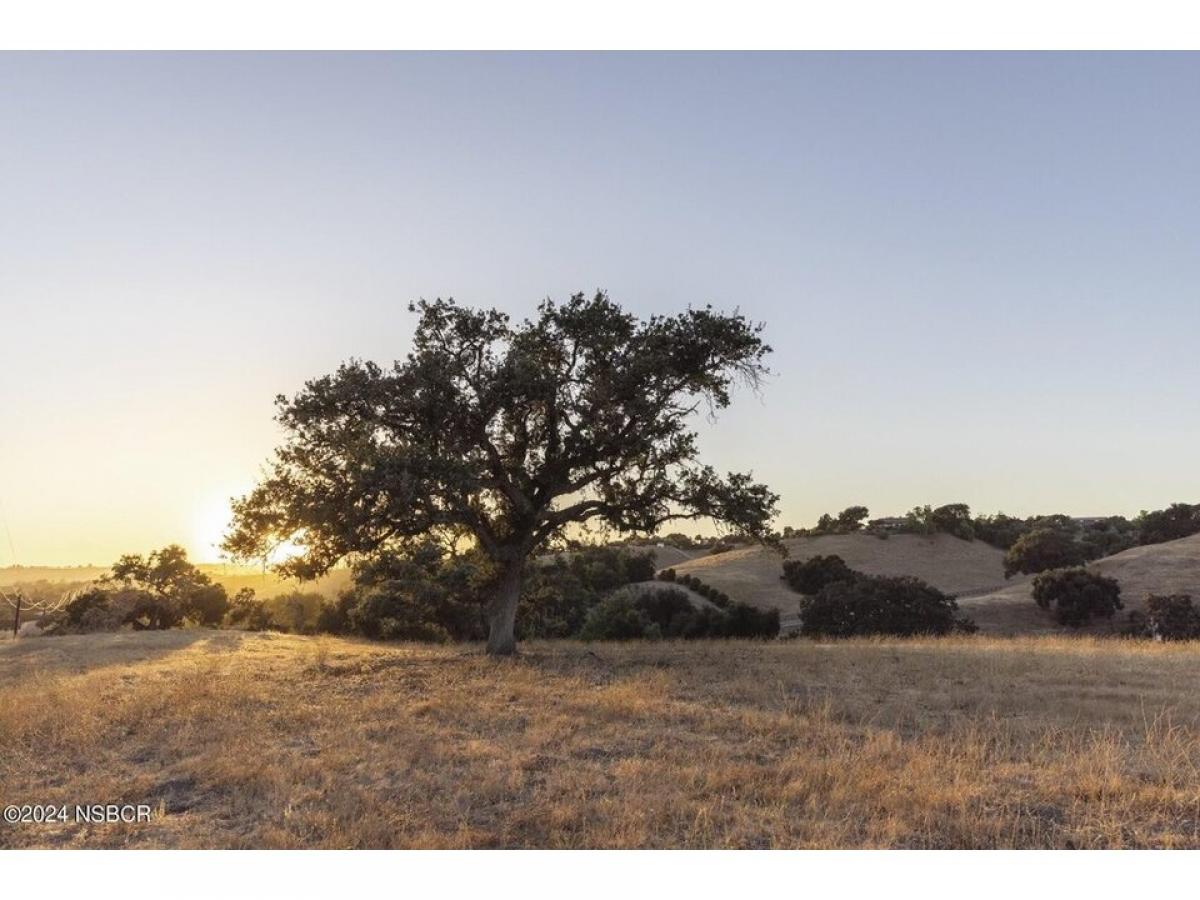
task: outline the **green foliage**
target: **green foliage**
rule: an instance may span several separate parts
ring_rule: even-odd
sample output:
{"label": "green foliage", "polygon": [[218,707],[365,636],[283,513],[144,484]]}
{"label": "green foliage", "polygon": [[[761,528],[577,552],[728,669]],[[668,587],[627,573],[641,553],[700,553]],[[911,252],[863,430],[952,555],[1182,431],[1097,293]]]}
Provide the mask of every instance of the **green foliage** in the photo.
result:
{"label": "green foliage", "polygon": [[1081,565],[1089,559],[1089,548],[1078,540],[1072,531],[1051,527],[1037,527],[1021,536],[1007,551],[1004,558],[1005,578],[1017,573],[1031,574]]}
{"label": "green foliage", "polygon": [[1114,516],[1090,522],[1080,528],[1079,540],[1084,545],[1086,554],[1088,560],[1096,559],[1118,553],[1137,545],[1138,538],[1137,529],[1134,523],[1124,517]]}
{"label": "green foliage", "polygon": [[563,638],[575,635],[583,625],[588,610],[599,602],[603,596],[624,585],[654,579],[653,554],[634,552],[619,547],[591,546],[557,556],[549,563],[535,566],[526,574],[521,605],[521,620],[516,627],[520,638]]}
{"label": "green foliage", "polygon": [[780,627],[780,615],[778,609],[762,610],[745,603],[730,604],[725,611],[727,617],[724,625],[725,633],[721,636],[753,638],[777,637]]}
{"label": "green foliage", "polygon": [[1042,572],[1033,580],[1033,597],[1041,608],[1053,611],[1056,621],[1071,627],[1079,627],[1088,624],[1096,617],[1112,618],[1116,611],[1123,608],[1119,583],[1114,579],[1090,572],[1080,566]]}
{"label": "green foliage", "polygon": [[964,540],[974,540],[974,522],[971,520],[969,505],[961,503],[954,503],[933,508],[928,505],[915,507],[905,515],[905,523],[902,531],[910,533],[929,535],[940,533],[946,533]]}
{"label": "green foliage", "polygon": [[1024,534],[1030,529],[1025,520],[1010,516],[1003,513],[997,513],[993,515],[982,515],[975,518],[972,524],[975,537],[990,545],[1006,551]]}
{"label": "green foliage", "polygon": [[935,531],[933,519],[933,511],[930,505],[915,507],[904,515],[905,523],[902,530],[907,533],[932,535]]}
{"label": "green foliage", "polygon": [[1142,511],[1134,523],[1137,530],[1137,540],[1139,544],[1155,544],[1190,536],[1200,532],[1200,504],[1173,503],[1168,508],[1151,512]]}
{"label": "green foliage", "polygon": [[119,585],[126,589],[141,592],[144,596],[138,598],[133,612],[127,621],[136,628],[157,629],[179,626],[186,619],[198,624],[215,626],[223,620],[229,605],[225,590],[187,560],[186,552],[177,545],[169,545],[144,557],[137,555],[123,555],[107,575],[100,579],[101,585]]}
{"label": "green foliage", "polygon": [[1121,516],[1111,516],[1093,520],[1078,520],[1063,514],[1035,516],[1023,520],[1001,514],[977,517],[973,523],[976,536],[988,543],[1007,551],[1022,537],[1034,531],[1047,530],[1059,532],[1082,545],[1082,560],[1086,561],[1121,552],[1134,546],[1159,543],[1200,533],[1200,506],[1177,502],[1167,509],[1150,512],[1143,511],[1133,522]]}
{"label": "green foliage", "polygon": [[1152,595],[1147,598],[1145,614],[1132,613],[1131,618],[1134,633],[1162,640],[1193,640],[1200,639],[1200,611],[1189,594],[1176,594],[1172,595]]}
{"label": "green foliage", "polygon": [[915,578],[907,577],[878,577],[859,574],[856,578],[829,582],[817,594],[804,596],[800,601],[801,633],[810,636],[845,637],[882,634],[906,636],[922,634],[942,635],[955,631],[973,631],[974,624],[957,616],[958,606],[954,598]]}
{"label": "green foliage", "polygon": [[107,611],[110,607],[110,596],[108,591],[98,587],[94,587],[77,594],[66,604],[63,611],[67,625],[74,629],[82,628],[89,615],[95,611]]}
{"label": "green foliage", "polygon": [[[448,557],[432,542],[414,546],[407,554],[379,556],[361,564],[355,571],[355,583],[341,595],[332,615],[327,608],[317,614],[317,622],[371,638],[440,642],[477,639],[483,636],[481,593],[488,585],[489,573],[486,561],[475,556]],[[344,616],[343,622],[336,622],[339,613]]]}
{"label": "green foliage", "polygon": [[243,588],[237,592],[231,602],[226,617],[226,623],[232,627],[255,632],[268,630],[277,627],[273,622],[270,614],[262,601],[258,600],[253,589],[249,588]]}
{"label": "green foliage", "polygon": [[848,580],[858,577],[858,573],[848,567],[842,558],[836,555],[818,555],[805,560],[788,560],[783,565],[783,578],[790,588],[802,594],[815,594],[828,584],[838,581]]}
{"label": "green foliage", "polygon": [[948,534],[969,541],[974,539],[974,530],[969,505],[962,503],[953,503],[937,507],[932,511],[931,520],[935,531]]}
{"label": "green foliage", "polygon": [[578,637],[584,640],[625,640],[662,637],[661,632],[642,611],[634,597],[624,593],[619,593],[608,596],[589,611]]}
{"label": "green foliage", "polygon": [[[486,635],[483,611],[494,570],[484,555],[474,552],[450,558],[430,542],[407,554],[364,564],[355,571],[355,584],[336,601],[306,612],[315,630],[341,634],[355,633],[370,637],[441,641],[476,640]],[[652,555],[609,546],[589,546],[529,565],[525,573],[518,633],[522,639],[573,637],[581,628],[589,610],[614,589],[638,581],[651,581],[654,571]]]}
{"label": "green foliage", "polygon": [[170,597],[153,593],[149,591],[127,591],[125,595],[133,601],[122,622],[129,625],[135,630],[161,630],[181,626],[184,621],[184,615],[180,604]]}
{"label": "green foliage", "polygon": [[[807,532],[814,535],[837,534],[847,534],[859,531],[864,527],[864,521],[869,517],[869,511],[867,507],[859,505],[854,505],[843,510],[834,517],[827,513],[820,516],[815,527]],[[797,533],[794,529],[784,528],[784,536],[791,536]]]}
{"label": "green foliage", "polygon": [[114,630],[127,626],[137,630],[155,630],[177,627],[189,621],[195,624],[213,626],[221,624],[230,605],[225,590],[189,562],[183,549],[174,544],[145,556],[123,555],[95,585],[72,598],[64,608],[61,619],[62,626],[71,631],[93,631]]}
{"label": "green foliage", "polygon": [[744,604],[733,604],[726,610],[694,606],[686,593],[674,588],[665,587],[637,592],[626,590],[615,592],[590,610],[579,636],[585,640],[624,640],[644,638],[680,638],[685,639],[743,637],[760,638],[777,636],[779,629],[779,615],[777,610],[761,611]]}
{"label": "green foliage", "polygon": [[311,634],[316,632],[319,619],[326,602],[324,597],[320,593],[314,592],[293,591],[265,599],[262,604],[273,628],[280,631],[299,634]]}

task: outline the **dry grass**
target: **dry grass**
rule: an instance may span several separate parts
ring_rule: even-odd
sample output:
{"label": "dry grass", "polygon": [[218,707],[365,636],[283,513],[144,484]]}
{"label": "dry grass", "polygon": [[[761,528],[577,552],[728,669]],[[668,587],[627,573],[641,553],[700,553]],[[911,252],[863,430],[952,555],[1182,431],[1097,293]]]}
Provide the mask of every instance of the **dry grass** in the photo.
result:
{"label": "dry grass", "polygon": [[185,631],[35,639],[0,644],[0,803],[150,802],[158,811],[149,825],[0,826],[0,843],[7,846],[264,847],[1200,847],[1198,648],[1059,638],[914,640],[817,644],[805,642],[609,645],[531,644],[517,661],[491,661],[472,648],[374,644],[337,639]]}

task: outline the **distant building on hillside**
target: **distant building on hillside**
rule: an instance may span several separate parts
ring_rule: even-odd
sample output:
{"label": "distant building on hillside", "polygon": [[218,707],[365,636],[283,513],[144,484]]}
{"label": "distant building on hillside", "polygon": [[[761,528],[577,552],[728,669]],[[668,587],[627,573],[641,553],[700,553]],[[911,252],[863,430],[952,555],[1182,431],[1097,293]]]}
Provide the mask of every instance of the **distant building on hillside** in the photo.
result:
{"label": "distant building on hillside", "polygon": [[887,531],[899,531],[904,527],[907,521],[905,517],[883,517],[869,520],[868,528]]}

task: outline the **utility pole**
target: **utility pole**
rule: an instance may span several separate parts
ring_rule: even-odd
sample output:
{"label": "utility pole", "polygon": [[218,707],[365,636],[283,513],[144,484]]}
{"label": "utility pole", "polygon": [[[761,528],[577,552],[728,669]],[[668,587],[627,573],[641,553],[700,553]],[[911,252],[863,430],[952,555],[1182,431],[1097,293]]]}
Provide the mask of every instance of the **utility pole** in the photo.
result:
{"label": "utility pole", "polygon": [[19,590],[16,595],[16,602],[14,618],[13,633],[14,638],[17,638],[20,625],[20,618],[22,606],[23,595]]}

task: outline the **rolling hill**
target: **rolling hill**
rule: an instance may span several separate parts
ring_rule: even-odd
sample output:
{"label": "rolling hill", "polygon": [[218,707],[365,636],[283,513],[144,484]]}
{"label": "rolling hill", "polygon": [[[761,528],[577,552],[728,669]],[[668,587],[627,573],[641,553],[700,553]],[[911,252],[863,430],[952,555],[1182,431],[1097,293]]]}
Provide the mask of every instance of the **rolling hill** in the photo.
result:
{"label": "rolling hill", "polygon": [[[1093,630],[1108,631],[1119,629],[1124,623],[1130,611],[1143,608],[1147,594],[1183,593],[1200,597],[1200,534],[1168,542],[1136,547],[1093,562],[1086,568],[1120,582],[1125,609],[1109,623],[1093,626]],[[964,612],[976,621],[982,630],[993,633],[1027,633],[1052,632],[1061,630],[1047,612],[1038,608],[1032,596],[1032,579],[1025,578],[999,590],[959,599]]]}
{"label": "rolling hill", "polygon": [[[784,541],[790,559],[805,559],[818,555],[838,554],[852,568],[871,575],[895,576],[908,575],[915,576],[948,593],[958,595],[983,593],[996,590],[1005,584],[1002,551],[980,541],[966,541],[942,533],[930,536],[898,534],[885,539],[863,534],[808,536]],[[678,574],[690,574],[728,594],[731,598],[763,608],[778,608],[786,615],[795,613],[800,597],[781,581],[782,559],[778,554],[761,547],[748,547],[696,558],[673,566]]]}

